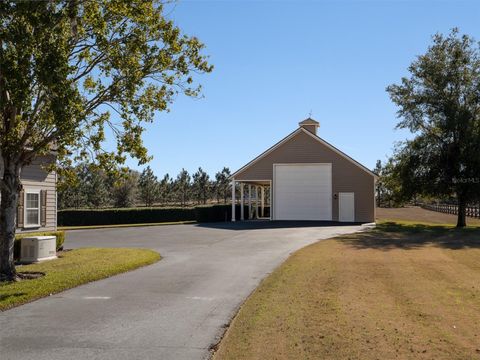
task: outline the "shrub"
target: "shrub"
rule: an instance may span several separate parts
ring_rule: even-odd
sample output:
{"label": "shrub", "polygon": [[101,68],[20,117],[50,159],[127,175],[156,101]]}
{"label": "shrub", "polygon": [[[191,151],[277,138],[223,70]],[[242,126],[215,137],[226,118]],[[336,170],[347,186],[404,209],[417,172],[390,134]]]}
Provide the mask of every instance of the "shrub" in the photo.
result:
{"label": "shrub", "polygon": [[21,240],[22,238],[36,236],[56,236],[56,247],[57,251],[63,249],[63,245],[65,240],[65,232],[63,231],[48,231],[50,232],[46,232],[26,233],[16,234],[15,238],[14,247],[14,256],[15,260],[20,258]]}
{"label": "shrub", "polygon": [[90,209],[78,210],[63,210],[58,212],[58,226],[80,226],[103,225],[130,224],[155,223],[160,222],[195,221],[195,212],[193,208],[128,208],[124,209],[106,209],[94,210]]}
{"label": "shrub", "polygon": [[[62,210],[58,212],[58,226],[84,226],[107,225],[132,224],[140,224],[170,222],[190,221],[205,222],[222,222],[231,220],[231,205],[212,205],[208,206],[200,206],[193,208],[144,208],[110,209],[93,209],[71,210]],[[240,221],[240,205],[236,205],[236,219]],[[248,206],[245,206],[244,211],[245,219],[248,219]],[[269,208],[265,207],[265,216],[269,217]]]}
{"label": "shrub", "polygon": [[197,222],[216,222],[229,221],[231,218],[231,205],[216,205],[212,206],[195,207],[195,217]]}
{"label": "shrub", "polygon": [[[232,209],[231,205],[214,205],[212,206],[204,206],[195,208],[195,216],[197,222],[225,222],[231,220]],[[240,212],[240,205],[236,205],[235,214],[236,220],[240,220],[241,215]],[[244,206],[244,215],[245,219],[248,219],[248,206]]]}

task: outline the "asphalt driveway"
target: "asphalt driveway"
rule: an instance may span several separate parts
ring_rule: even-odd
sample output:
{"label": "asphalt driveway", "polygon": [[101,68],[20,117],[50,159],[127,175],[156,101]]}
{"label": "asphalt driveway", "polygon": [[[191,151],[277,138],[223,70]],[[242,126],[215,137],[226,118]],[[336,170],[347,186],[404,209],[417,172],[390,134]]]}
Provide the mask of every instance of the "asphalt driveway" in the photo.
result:
{"label": "asphalt driveway", "polygon": [[131,228],[71,231],[67,235],[66,248],[91,247],[140,247],[153,249],[161,253],[163,259],[154,265],[75,288],[5,312],[0,313],[0,356],[1,360],[20,359],[129,359],[208,359],[210,346],[216,343],[239,306],[264,277],[283,261],[292,252],[311,243],[340,234],[350,233],[360,230],[361,226],[332,226],[309,223],[266,223],[247,223],[200,225],[183,225]]}

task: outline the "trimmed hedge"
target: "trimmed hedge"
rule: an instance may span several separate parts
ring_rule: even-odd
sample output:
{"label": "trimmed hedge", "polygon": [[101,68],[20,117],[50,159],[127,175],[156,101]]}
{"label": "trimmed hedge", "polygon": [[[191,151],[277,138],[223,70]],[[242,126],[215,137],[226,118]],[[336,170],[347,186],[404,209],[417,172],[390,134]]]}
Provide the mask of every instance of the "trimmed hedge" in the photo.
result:
{"label": "trimmed hedge", "polygon": [[14,256],[15,260],[20,258],[21,244],[21,239],[26,237],[39,236],[56,236],[56,247],[57,251],[62,249],[65,239],[65,232],[63,231],[52,231],[48,232],[44,232],[26,233],[16,234],[15,238],[14,247]]}
{"label": "trimmed hedge", "polygon": [[[170,222],[192,221],[203,222],[222,222],[231,220],[231,205],[214,205],[210,206],[200,206],[193,208],[137,208],[115,209],[93,209],[71,210],[62,210],[58,212],[58,226],[84,226],[107,225],[134,224],[140,224]],[[240,205],[236,205],[236,219],[240,220]],[[244,207],[245,218],[248,218],[248,205]],[[265,208],[265,215],[269,216],[269,208]]]}
{"label": "trimmed hedge", "polygon": [[[195,218],[197,222],[225,222],[231,220],[232,209],[231,205],[215,205],[213,206],[209,206],[197,207],[194,209],[195,213]],[[240,206],[236,204],[236,218],[239,219]],[[247,213],[249,208],[245,207]]]}
{"label": "trimmed hedge", "polygon": [[105,225],[135,224],[163,222],[196,221],[194,208],[126,208],[124,209],[94,209],[72,210],[62,210],[58,212],[58,226],[82,226]]}

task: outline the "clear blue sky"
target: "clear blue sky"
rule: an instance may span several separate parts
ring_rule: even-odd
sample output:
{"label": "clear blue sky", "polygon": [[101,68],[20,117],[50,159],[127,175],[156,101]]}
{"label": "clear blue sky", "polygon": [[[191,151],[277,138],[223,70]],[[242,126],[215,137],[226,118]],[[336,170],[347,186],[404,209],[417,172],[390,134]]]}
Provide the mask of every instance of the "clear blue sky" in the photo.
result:
{"label": "clear blue sky", "polygon": [[[320,122],[319,135],[371,169],[378,158],[384,160],[392,151],[394,142],[405,138],[408,133],[394,130],[397,112],[384,89],[387,85],[400,81],[401,77],[407,75],[407,67],[416,56],[425,52],[433,34],[456,27],[480,40],[480,1],[346,1],[180,1],[170,15],[187,34],[198,36],[207,46],[206,51],[215,67],[213,73],[199,77],[204,89],[204,98],[200,100],[179,97],[168,114],[160,113],[145,134],[145,143],[154,158],[150,165],[159,177],[166,173],[175,176],[182,167],[193,173],[200,165],[211,175],[225,166],[235,170],[294,130],[298,122],[306,118],[311,109],[314,118]],[[136,163],[132,161],[128,165],[137,169]]]}

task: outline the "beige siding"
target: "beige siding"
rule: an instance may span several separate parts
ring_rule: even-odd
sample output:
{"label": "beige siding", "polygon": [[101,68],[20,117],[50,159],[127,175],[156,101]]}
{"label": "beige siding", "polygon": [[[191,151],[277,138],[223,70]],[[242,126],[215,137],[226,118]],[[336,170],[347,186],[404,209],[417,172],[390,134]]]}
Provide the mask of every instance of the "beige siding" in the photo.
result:
{"label": "beige siding", "polygon": [[317,131],[317,126],[315,125],[303,125],[302,127],[306,130],[316,135]]}
{"label": "beige siding", "polygon": [[[278,163],[332,163],[332,190],[335,195],[341,192],[355,192],[355,220],[359,222],[373,222],[375,218],[374,176],[309,135],[300,131],[289,140],[235,175],[235,180],[273,180],[273,164]],[[337,198],[333,198],[332,211],[334,221],[338,221],[338,195]]]}
{"label": "beige siding", "polygon": [[25,167],[22,171],[21,178],[24,190],[26,193],[29,189],[36,190],[47,190],[46,219],[46,227],[30,228],[26,229],[22,228],[18,229],[18,232],[45,231],[49,231],[56,230],[57,224],[57,215],[56,211],[57,207],[56,182],[56,173],[54,172],[47,173],[44,167],[48,164],[55,161],[55,156],[49,156],[36,159],[33,163]]}

